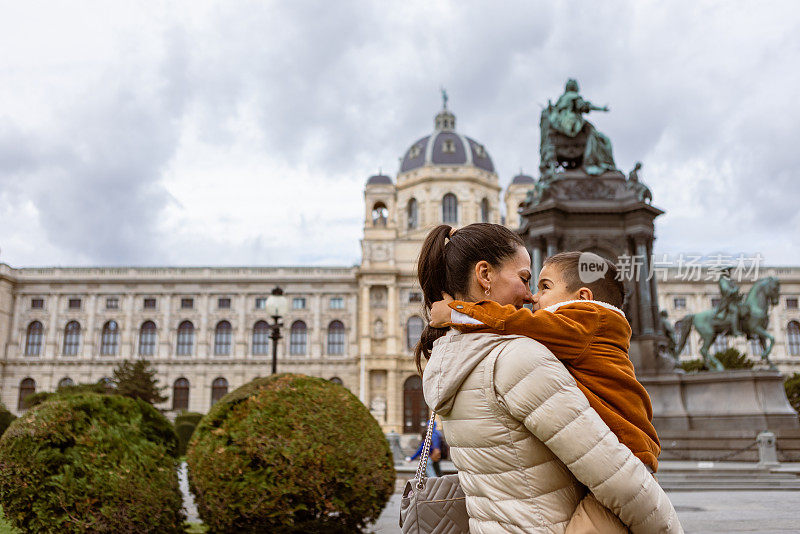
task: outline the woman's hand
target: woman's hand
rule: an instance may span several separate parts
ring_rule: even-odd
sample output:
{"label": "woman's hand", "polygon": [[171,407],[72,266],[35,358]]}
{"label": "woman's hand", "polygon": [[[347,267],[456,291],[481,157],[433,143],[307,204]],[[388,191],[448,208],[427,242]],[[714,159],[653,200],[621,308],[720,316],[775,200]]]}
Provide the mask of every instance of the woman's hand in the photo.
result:
{"label": "woman's hand", "polygon": [[429,326],[437,328],[441,328],[451,321],[451,310],[448,305],[448,304],[454,300],[449,294],[443,292],[443,300],[434,302],[431,307],[430,319]]}

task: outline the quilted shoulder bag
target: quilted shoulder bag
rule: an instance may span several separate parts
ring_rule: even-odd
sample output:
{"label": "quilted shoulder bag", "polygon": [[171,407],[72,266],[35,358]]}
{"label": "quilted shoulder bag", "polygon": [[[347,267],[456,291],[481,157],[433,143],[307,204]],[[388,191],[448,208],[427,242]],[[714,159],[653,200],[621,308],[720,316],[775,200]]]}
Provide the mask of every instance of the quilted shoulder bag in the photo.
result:
{"label": "quilted shoulder bag", "polygon": [[449,475],[433,478],[426,478],[425,474],[429,455],[435,413],[432,413],[427,429],[426,435],[415,478],[407,482],[402,496],[399,522],[404,534],[469,534],[469,518],[466,507],[465,496],[459,482],[458,475]]}

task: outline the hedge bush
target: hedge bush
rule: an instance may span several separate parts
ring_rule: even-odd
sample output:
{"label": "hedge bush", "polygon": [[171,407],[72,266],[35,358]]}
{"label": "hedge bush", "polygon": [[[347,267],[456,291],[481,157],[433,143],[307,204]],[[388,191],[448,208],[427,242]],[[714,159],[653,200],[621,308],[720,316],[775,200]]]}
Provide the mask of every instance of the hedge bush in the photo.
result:
{"label": "hedge bush", "polygon": [[256,380],[224,396],[202,420],[191,440],[187,456],[190,483],[200,516],[211,532],[357,532],[378,518],[394,489],[395,472],[389,446],[378,424],[363,404],[344,387],[322,379],[292,374],[282,374]]}
{"label": "hedge bush", "polygon": [[[726,370],[737,369],[752,369],[756,363],[751,360],[744,354],[734,348],[730,348],[724,351],[716,352],[714,355],[720,362]],[[709,369],[702,358],[680,362],[679,366],[686,372],[693,372],[708,371]]]}
{"label": "hedge bush", "polygon": [[193,412],[183,411],[176,416],[174,423],[175,427],[181,423],[186,422],[191,424],[196,427],[202,419],[204,414]]}
{"label": "hedge bush", "polygon": [[101,532],[127,533],[142,532],[165,533],[182,532],[184,518],[176,468],[177,439],[169,422],[155,408],[143,401],[120,396],[88,393],[78,395],[56,396],[29,410],[12,424],[0,439],[0,497],[7,520],[25,532]]}
{"label": "hedge bush", "polygon": [[3,403],[0,403],[0,437],[8,427],[17,417],[7,409]]}
{"label": "hedge bush", "polygon": [[800,413],[800,373],[794,373],[794,374],[786,378],[784,382],[784,386],[787,398],[792,407],[798,412]]}

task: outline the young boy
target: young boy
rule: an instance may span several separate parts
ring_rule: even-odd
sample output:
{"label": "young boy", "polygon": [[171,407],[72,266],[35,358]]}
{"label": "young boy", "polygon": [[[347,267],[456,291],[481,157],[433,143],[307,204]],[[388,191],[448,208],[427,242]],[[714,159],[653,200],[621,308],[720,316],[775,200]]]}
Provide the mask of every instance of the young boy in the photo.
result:
{"label": "young boy", "polygon": [[534,311],[525,308],[517,309],[512,305],[504,306],[489,300],[472,303],[449,299],[434,303],[431,310],[431,325],[439,327],[452,326],[464,332],[486,332],[523,335],[539,341],[552,351],[574,377],[590,404],[624,445],[655,473],[657,469],[660,444],[652,422],[652,405],[645,388],[638,382],[628,355],[631,329],[622,311],[624,288],[616,278],[617,270],[612,263],[592,254],[594,260],[606,263],[607,267],[603,277],[585,284],[579,277],[579,252],[563,252],[545,260],[538,282],[538,291],[534,296]]}
{"label": "young boy", "polygon": [[[617,270],[613,263],[593,254],[589,258],[594,264],[606,265],[605,274],[587,284],[580,280],[580,261],[588,259],[579,252],[563,252],[545,260],[538,282],[538,291],[533,297],[534,311],[509,305],[504,306],[489,300],[472,303],[448,299],[432,304],[430,326],[441,327],[452,326],[463,332],[486,332],[523,335],[535,339],[551,350],[573,376],[590,404],[623,444],[653,472],[657,471],[660,446],[657,434],[652,424],[652,405],[646,390],[636,379],[633,366],[628,356],[631,328],[622,310],[625,289],[617,278]],[[590,494],[579,505],[566,532],[601,531],[624,531],[622,524]]]}

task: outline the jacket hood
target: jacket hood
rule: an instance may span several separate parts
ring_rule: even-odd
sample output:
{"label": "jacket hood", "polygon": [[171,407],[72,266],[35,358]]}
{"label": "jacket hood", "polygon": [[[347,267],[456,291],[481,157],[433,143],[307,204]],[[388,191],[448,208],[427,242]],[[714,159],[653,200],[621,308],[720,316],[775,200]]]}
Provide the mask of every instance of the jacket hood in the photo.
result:
{"label": "jacket hood", "polygon": [[481,361],[495,348],[502,343],[521,336],[514,336],[485,333],[472,333],[462,334],[452,328],[447,334],[434,342],[433,349],[423,373],[423,391],[427,405],[438,414],[445,415],[449,413],[453,406],[455,396],[463,383]]}

